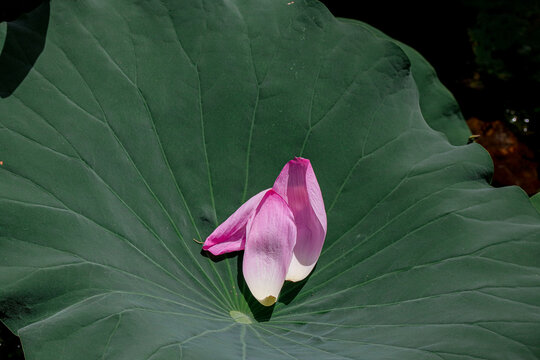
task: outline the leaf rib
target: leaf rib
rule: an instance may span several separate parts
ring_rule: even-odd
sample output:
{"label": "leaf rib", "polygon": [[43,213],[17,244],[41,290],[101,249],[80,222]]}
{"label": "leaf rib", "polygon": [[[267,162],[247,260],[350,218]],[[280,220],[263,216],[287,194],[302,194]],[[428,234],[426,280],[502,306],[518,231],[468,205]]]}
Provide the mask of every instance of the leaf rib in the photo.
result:
{"label": "leaf rib", "polygon": [[[101,228],[107,232],[121,240],[131,247],[137,252],[139,253],[151,263],[162,271],[176,280],[180,283],[186,285],[186,284],[177,277],[164,268],[146,254],[125,237],[118,233],[100,224],[94,220],[83,214],[74,210],[69,207],[60,199],[54,194],[49,191],[40,185],[29,179],[25,178],[25,179],[31,183],[39,189],[56,199],[64,206],[66,210],[85,219]],[[149,228],[146,229],[155,236],[158,236]],[[9,171],[13,174],[24,178],[24,177],[22,175],[14,173],[13,171]],[[140,221],[144,224],[141,219]],[[221,308],[224,310],[226,308]]]}
{"label": "leaf rib", "polygon": [[[316,338],[338,342],[342,342],[346,344],[372,345],[376,346],[396,348],[409,351],[418,352],[431,355],[435,355],[438,359],[445,360],[435,352],[427,350],[408,347],[397,345],[393,345],[381,343],[367,342],[339,339],[313,334],[311,334],[297,330],[295,330],[278,326],[272,324],[268,324],[268,326],[277,329],[285,331],[290,332],[296,333],[307,337]],[[355,360],[347,357],[343,357],[346,359]],[[280,336],[278,335],[274,333],[275,336]]]}
{"label": "leaf rib", "polygon": [[[277,334],[270,330],[265,328],[262,326],[260,326],[260,329],[272,335],[285,340],[287,341],[303,347],[316,350],[323,353],[331,355],[335,358],[336,355],[343,359],[350,360],[357,360],[338,354],[329,352],[321,349],[317,347],[313,346],[293,340],[289,337],[285,337]],[[297,332],[292,330],[287,329],[288,331]],[[316,337],[322,338],[321,336],[317,335]],[[271,326],[269,323],[267,326]]]}
{"label": "leaf rib", "polygon": [[109,345],[120,324],[122,315],[120,314],[118,314],[118,319],[116,324],[108,338],[108,339],[105,345],[103,353],[101,359],[104,360],[109,347]]}
{"label": "leaf rib", "polygon": [[[175,185],[176,189],[186,208],[188,215],[197,234],[201,237],[200,233],[195,223],[189,207],[181,190],[175,175],[171,168],[158,134],[155,123],[147,102],[139,87],[129,78],[107,51],[93,33],[88,30],[81,21],[81,24],[92,36],[96,42],[107,56],[109,60],[124,76],[132,85],[136,90],[142,102],[151,124],[165,164]],[[165,213],[178,236],[183,240],[182,243],[186,249],[186,251],[199,268],[216,290],[218,290],[217,286],[206,273],[187,245],[176,224],[172,219],[169,213],[165,209],[155,194],[151,189],[131,158],[129,154],[116,135],[110,124],[109,127],[114,134],[116,139],[123,149],[149,190]],[[204,138],[204,126],[202,118],[202,107],[201,110],[201,123],[203,127],[203,138],[205,158],[208,166],[208,160],[206,154],[206,146]],[[173,255],[179,265],[183,267],[196,281],[199,281],[179,260],[175,255]],[[211,295],[224,305],[226,305],[215,294],[199,282],[204,289],[208,291]],[[213,263],[210,263],[221,282],[225,291],[227,291],[220,276],[217,272]],[[199,100],[200,98],[200,79],[198,69],[196,68],[199,84]],[[213,198],[213,192],[211,191],[211,199],[215,213],[215,206]],[[210,189],[212,188],[211,183],[210,173],[208,168],[209,183]],[[185,53],[190,61],[192,59]],[[158,237],[161,242],[163,241]],[[169,248],[165,245],[167,249]]]}
{"label": "leaf rib", "polygon": [[250,328],[255,334],[259,340],[272,348],[283,354],[292,359],[297,360],[301,360],[283,350],[270,343],[263,338],[255,328],[254,326],[250,326]]}
{"label": "leaf rib", "polygon": [[228,319],[223,316],[221,312],[217,311],[214,307],[209,307],[205,305],[201,305],[200,301],[195,301],[186,297],[185,296],[151,280],[139,276],[131,272],[117,268],[111,265],[99,263],[83,258],[79,254],[73,253],[64,249],[59,249],[32,242],[25,240],[12,238],[13,240],[31,244],[35,246],[48,248],[73,256],[80,259],[85,263],[96,266],[105,268],[105,269],[117,272],[127,276],[132,277],[152,285],[180,298],[189,301],[196,302],[194,303],[216,313],[212,313],[204,311],[199,308],[190,306],[176,301],[158,296],[155,296],[148,294],[109,289],[96,289],[99,290],[105,290],[110,293],[117,293],[128,294],[152,298],[159,300],[176,304],[214,317],[213,319],[219,318]]}

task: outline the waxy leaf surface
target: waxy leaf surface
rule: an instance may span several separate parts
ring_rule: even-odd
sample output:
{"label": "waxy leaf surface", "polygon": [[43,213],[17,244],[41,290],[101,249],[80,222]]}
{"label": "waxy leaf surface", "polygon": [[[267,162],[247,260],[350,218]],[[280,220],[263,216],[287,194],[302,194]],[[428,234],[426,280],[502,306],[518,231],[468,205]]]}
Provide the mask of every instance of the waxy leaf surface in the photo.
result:
{"label": "waxy leaf surface", "polygon": [[[455,146],[427,125],[426,90],[415,77],[415,62],[397,45],[368,27],[335,19],[318,1],[306,0],[162,0],[132,1],[83,0],[49,2],[14,23],[0,27],[0,161],[0,312],[3,323],[20,336],[27,359],[342,359],[537,359],[540,355],[540,216],[519,188],[494,189],[488,185],[492,169],[490,156],[478,145]],[[201,242],[248,198],[271,186],[284,163],[296,155],[310,159],[319,181],[328,215],[328,233],[318,264],[306,281],[284,287],[275,307],[267,311],[250,296],[241,275],[242,256],[211,259],[201,255]]]}

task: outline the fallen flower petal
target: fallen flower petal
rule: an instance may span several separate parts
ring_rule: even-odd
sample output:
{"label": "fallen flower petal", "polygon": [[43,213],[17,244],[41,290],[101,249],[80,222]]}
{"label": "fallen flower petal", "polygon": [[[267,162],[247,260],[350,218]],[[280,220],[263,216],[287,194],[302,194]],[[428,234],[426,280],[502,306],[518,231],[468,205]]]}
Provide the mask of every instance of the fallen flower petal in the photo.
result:
{"label": "fallen flower petal", "polygon": [[307,277],[314,267],[319,257],[327,231],[327,219],[322,194],[311,164],[309,160],[297,157],[287,163],[275,181],[273,188],[287,203],[293,213],[297,230],[297,238],[290,267],[286,276],[286,280],[299,281]]}
{"label": "fallen flower petal", "polygon": [[205,241],[202,249],[210,252],[214,255],[220,255],[226,253],[237,251],[244,250],[246,239],[246,226],[250,218],[263,198],[268,189],[255,195],[246,202],[237,210],[224,222],[215,229],[212,233]]}
{"label": "fallen flower petal", "polygon": [[240,250],[245,250],[243,265],[244,278],[255,298],[263,305],[270,306],[275,303],[285,280],[298,281],[305,279],[313,269],[320,255],[327,229],[327,220],[321,191],[309,160],[297,157],[286,164],[276,180],[272,189],[265,190],[254,196],[245,203],[212,233],[204,242],[203,249],[217,255]]}
{"label": "fallen flower petal", "polygon": [[293,215],[287,204],[282,197],[272,190],[268,189],[247,226],[245,250],[243,262],[243,272],[245,280],[252,294],[262,305],[269,306],[273,305],[277,299],[282,287],[291,262],[292,254],[296,239],[297,232]]}

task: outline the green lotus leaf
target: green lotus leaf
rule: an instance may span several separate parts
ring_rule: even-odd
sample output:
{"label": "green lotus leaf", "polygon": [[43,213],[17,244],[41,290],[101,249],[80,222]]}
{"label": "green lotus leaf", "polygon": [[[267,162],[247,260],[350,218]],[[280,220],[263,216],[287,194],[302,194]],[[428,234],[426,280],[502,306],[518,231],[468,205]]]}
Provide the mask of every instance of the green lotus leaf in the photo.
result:
{"label": "green lotus leaf", "polygon": [[[0,319],[21,338],[26,359],[415,359],[537,359],[540,355],[540,217],[523,191],[515,187],[495,189],[487,184],[493,168],[489,155],[477,144],[454,146],[464,140],[432,130],[446,121],[455,124],[456,112],[444,110],[450,95],[427,90],[437,86],[420,79],[415,70],[419,60],[411,51],[363,26],[334,18],[323,5],[313,0],[229,0],[207,1],[168,0],[128,1],[83,0],[49,2],[1,30],[4,38],[0,68]],[[242,254],[213,259],[203,255],[199,243],[249,197],[271,186],[283,165],[294,156],[309,157],[319,180],[328,215],[328,235],[318,264],[306,281],[285,286],[276,306],[263,309],[248,293],[241,272]]]}
{"label": "green lotus leaf", "polygon": [[355,24],[366,29],[371,32],[376,36],[392,41],[400,47],[408,57],[411,63],[411,72],[418,88],[420,105],[424,119],[432,128],[443,133],[447,136],[450,143],[456,145],[463,145],[467,143],[468,139],[471,134],[469,129],[454,97],[439,80],[433,67],[415,50],[409,46],[391,38],[380,31],[366,24],[356,20],[348,19],[339,19],[345,22]]}
{"label": "green lotus leaf", "polygon": [[536,194],[530,198],[533,205],[540,213],[540,193],[538,193]]}

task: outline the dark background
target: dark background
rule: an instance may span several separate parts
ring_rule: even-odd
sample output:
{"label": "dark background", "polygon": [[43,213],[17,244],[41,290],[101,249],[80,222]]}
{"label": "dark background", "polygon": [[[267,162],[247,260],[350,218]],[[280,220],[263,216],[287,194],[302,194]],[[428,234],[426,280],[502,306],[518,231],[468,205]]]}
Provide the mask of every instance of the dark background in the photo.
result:
{"label": "dark background", "polygon": [[539,170],[540,164],[540,0],[473,0],[435,1],[427,3],[416,1],[378,1],[367,4],[363,1],[331,0],[321,0],[335,16],[358,19],[375,27],[392,37],[416,49],[433,65],[441,81],[454,95],[473,134],[481,135],[477,141],[489,151],[494,161],[493,186],[519,185],[531,196],[540,190]]}
{"label": "dark background", "polygon": [[504,118],[506,109],[518,111],[524,115],[537,116],[540,110],[540,10],[540,0],[468,0],[440,1],[427,3],[406,1],[398,2],[379,1],[363,8],[363,3],[344,0],[321,0],[335,16],[354,18],[365,22],[381,30],[391,37],[403,42],[419,51],[435,68],[442,82],[454,93],[466,117],[481,115],[499,119]]}
{"label": "dark background", "polygon": [[[478,141],[489,151],[495,163],[494,186],[518,184],[531,196],[540,189],[539,173],[540,143],[540,0],[465,0],[421,2],[407,1],[377,1],[373,2],[346,0],[321,0],[335,16],[358,19],[371,25],[420,52],[435,68],[441,81],[455,96],[473,134],[481,135]],[[21,1],[0,0],[0,21],[13,21],[22,13],[30,10],[39,4],[41,0]],[[0,359],[23,359],[18,339],[0,324]]]}

